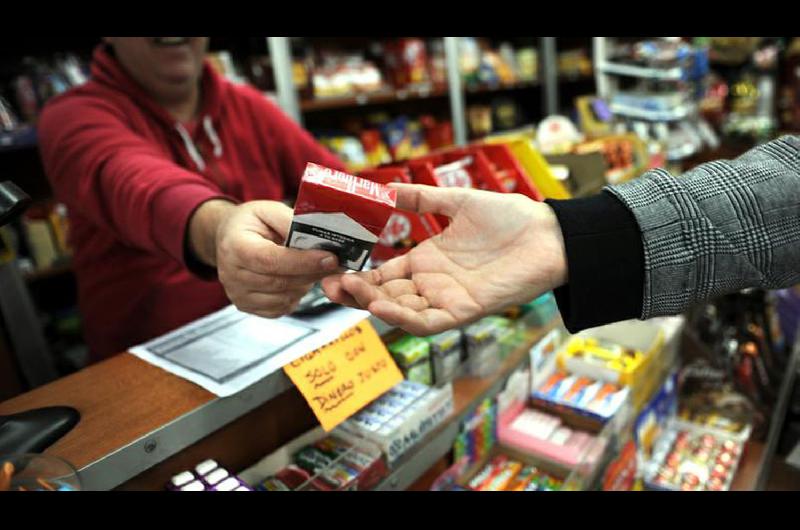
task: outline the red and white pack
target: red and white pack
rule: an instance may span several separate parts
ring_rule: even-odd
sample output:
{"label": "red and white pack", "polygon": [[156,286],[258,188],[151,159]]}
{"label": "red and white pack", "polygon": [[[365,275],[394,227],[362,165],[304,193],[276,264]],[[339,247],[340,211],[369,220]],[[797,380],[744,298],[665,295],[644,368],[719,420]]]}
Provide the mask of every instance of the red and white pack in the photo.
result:
{"label": "red and white pack", "polygon": [[340,265],[352,270],[362,269],[395,208],[396,192],[380,184],[312,163],[308,163],[302,178],[286,246],[301,249],[320,249],[329,251],[337,255]]}

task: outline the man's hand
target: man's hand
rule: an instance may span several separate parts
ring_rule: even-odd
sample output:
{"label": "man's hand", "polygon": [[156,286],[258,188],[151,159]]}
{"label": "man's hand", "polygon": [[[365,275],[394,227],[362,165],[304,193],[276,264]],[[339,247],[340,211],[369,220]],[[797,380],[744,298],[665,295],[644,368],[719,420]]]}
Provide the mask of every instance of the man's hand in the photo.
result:
{"label": "man's hand", "polygon": [[219,278],[229,298],[240,310],[273,319],[293,311],[302,297],[308,292],[315,282],[337,270],[338,263],[335,255],[326,251],[290,249],[283,246],[292,220],[292,209],[277,201],[255,201],[238,205],[222,200],[211,200],[201,205],[192,216],[189,226],[189,242],[192,250],[201,261],[217,268]]}
{"label": "man's hand", "polygon": [[425,241],[404,255],[389,261],[377,269],[361,273],[330,276],[322,282],[326,295],[335,302],[367,309],[377,317],[416,335],[425,336],[468,323],[509,306],[524,303],[566,282],[567,270],[565,248],[557,218],[549,206],[517,194],[504,194],[458,188],[440,188],[417,185],[393,185],[398,192],[398,207],[416,212],[441,214],[451,218],[449,226],[440,234]]}

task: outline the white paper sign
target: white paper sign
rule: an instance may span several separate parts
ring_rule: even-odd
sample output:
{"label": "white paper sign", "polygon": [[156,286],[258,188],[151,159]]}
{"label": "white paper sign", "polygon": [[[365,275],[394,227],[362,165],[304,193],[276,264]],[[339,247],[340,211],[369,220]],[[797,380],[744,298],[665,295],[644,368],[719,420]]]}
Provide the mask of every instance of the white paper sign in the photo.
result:
{"label": "white paper sign", "polygon": [[369,312],[340,307],[317,316],[268,319],[241,312],[232,305],[141,345],[131,348],[130,352],[140,358],[173,374],[193,382],[221,397],[232,395],[248,387],[301,356],[337,338],[342,332],[368,317]]}

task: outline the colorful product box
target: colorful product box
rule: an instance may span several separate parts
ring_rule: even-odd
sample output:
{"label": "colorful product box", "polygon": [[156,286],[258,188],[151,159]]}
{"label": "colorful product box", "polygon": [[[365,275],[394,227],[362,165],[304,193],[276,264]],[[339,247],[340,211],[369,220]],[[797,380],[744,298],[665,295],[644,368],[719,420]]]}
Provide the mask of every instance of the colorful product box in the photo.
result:
{"label": "colorful product box", "polygon": [[503,445],[535,456],[567,468],[573,469],[584,463],[592,466],[597,463],[606,447],[606,441],[583,431],[573,429],[565,425],[559,417],[525,407],[524,403],[520,402],[509,407],[501,413],[498,422],[498,439]]}
{"label": "colorful product box", "polygon": [[558,371],[554,373],[538,388],[533,391],[531,396],[533,404],[546,410],[556,410],[565,409],[597,421],[604,423],[612,418],[628,399],[629,388],[594,380],[591,378]]}
{"label": "colorful product box", "polygon": [[[400,385],[400,393],[417,392],[421,386],[425,390],[423,394],[419,395],[399,414],[376,429],[366,428],[360,418],[361,414],[351,417],[342,424],[341,429],[349,433],[363,437],[379,446],[386,456],[390,465],[398,459],[421,440],[433,429],[448,417],[453,412],[453,400],[452,383],[440,388],[432,388],[405,380]],[[369,412],[373,405],[366,407],[365,412]],[[389,390],[390,394],[395,390]]]}
{"label": "colorful product box", "polygon": [[409,335],[405,335],[400,339],[388,345],[388,349],[407,380],[429,385],[433,383],[432,370],[430,354],[430,344],[425,339]]}
{"label": "colorful product box", "polygon": [[336,254],[341,266],[353,270],[361,270],[394,210],[396,201],[396,191],[379,184],[309,162],[303,175],[294,211],[294,215],[286,245],[293,248],[327,250]]}
{"label": "colorful product box", "polygon": [[671,420],[655,445],[652,459],[645,465],[643,473],[646,486],[651,489],[693,491],[725,491],[730,489],[744,450],[744,442],[724,433]]}
{"label": "colorful product box", "polygon": [[424,339],[429,343],[434,375],[434,380],[438,384],[450,381],[454,379],[458,372],[463,353],[462,342],[462,334],[460,330],[454,329]]}
{"label": "colorful product box", "polygon": [[[422,214],[401,210],[395,210],[389,219],[378,241],[373,249],[371,257],[374,264],[379,264],[405,253],[425,240],[441,232],[441,228],[432,214]],[[412,183],[411,178],[405,168],[394,167],[365,170],[359,173],[360,177],[385,185],[393,182],[402,183]]]}

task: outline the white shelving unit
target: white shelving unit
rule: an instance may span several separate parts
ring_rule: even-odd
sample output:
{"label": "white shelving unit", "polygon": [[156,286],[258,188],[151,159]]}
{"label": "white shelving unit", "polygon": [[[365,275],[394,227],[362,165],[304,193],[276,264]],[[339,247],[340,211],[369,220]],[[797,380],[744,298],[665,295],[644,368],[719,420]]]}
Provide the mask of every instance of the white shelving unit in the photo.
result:
{"label": "white shelving unit", "polygon": [[[698,115],[697,106],[686,98],[672,106],[654,109],[614,101],[614,95],[623,93],[620,89],[620,78],[625,77],[639,79],[643,84],[648,81],[675,84],[675,93],[682,92],[678,84],[687,77],[682,64],[663,67],[656,67],[627,64],[616,61],[617,42],[615,38],[601,37],[593,37],[593,58],[598,96],[609,102],[609,108],[614,115],[629,125],[636,122],[644,122],[634,126],[634,129],[648,128],[655,123],[661,123],[669,125],[686,125],[679,123],[694,120]],[[666,146],[668,162],[678,162],[694,155],[702,148],[693,138],[700,136],[685,135],[686,127],[678,127],[684,129],[678,138],[682,138],[686,141]],[[654,134],[653,139],[659,136]]]}
{"label": "white shelving unit", "polygon": [[651,68],[605,61],[596,67],[605,74],[611,74],[649,79],[666,80],[681,80],[683,75],[682,69],[678,67],[666,68]]}

